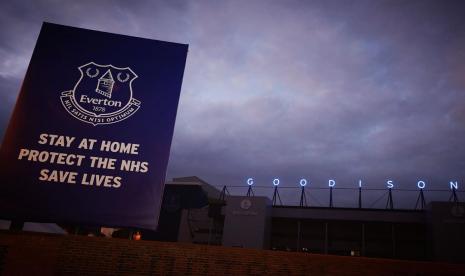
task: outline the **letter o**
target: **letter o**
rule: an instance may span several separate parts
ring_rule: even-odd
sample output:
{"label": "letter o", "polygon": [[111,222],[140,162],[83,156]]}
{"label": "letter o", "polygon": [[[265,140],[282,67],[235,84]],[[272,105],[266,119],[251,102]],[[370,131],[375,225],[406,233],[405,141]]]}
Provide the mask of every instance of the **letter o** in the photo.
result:
{"label": "letter o", "polygon": [[274,178],[276,179],[273,179],[273,184],[274,186],[278,186],[280,184],[280,180],[278,178]]}
{"label": "letter o", "polygon": [[423,189],[424,189],[426,185],[425,181],[420,180],[420,181],[417,182],[417,184],[418,188]]}
{"label": "letter o", "polygon": [[303,187],[307,185],[307,180],[303,178],[302,179],[301,178],[299,182],[300,186],[302,186]]}

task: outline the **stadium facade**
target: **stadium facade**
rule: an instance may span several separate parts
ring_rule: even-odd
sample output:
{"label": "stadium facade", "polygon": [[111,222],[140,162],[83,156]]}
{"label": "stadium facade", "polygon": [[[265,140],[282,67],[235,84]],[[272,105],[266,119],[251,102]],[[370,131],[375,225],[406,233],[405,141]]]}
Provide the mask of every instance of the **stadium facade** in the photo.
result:
{"label": "stadium facade", "polygon": [[465,263],[465,256],[462,252],[465,248],[465,204],[458,202],[431,202],[422,210],[409,210],[287,206],[273,205],[269,198],[258,196],[226,196],[217,189],[197,177],[175,178],[166,185],[158,232],[144,231],[142,237],[147,239],[237,247],[306,252],[313,253],[415,260]]}

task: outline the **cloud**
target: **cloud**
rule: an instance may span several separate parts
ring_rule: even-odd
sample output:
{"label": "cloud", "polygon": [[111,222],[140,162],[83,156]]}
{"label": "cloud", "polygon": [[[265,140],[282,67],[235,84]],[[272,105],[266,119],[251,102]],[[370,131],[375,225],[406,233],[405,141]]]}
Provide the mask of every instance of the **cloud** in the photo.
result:
{"label": "cloud", "polygon": [[86,1],[63,3],[59,1],[3,1],[0,7],[0,74],[2,78],[0,94],[3,103],[0,115],[4,127],[32,51],[42,20],[118,33],[190,44],[188,57],[172,148],[168,177],[195,174],[217,185],[242,185],[248,176],[256,176],[265,186],[277,175],[286,180],[284,185],[294,186],[301,177],[308,177],[316,185],[324,186],[329,178],[336,177],[350,187],[361,177],[375,187],[384,187],[386,178],[395,178],[403,188],[414,188],[416,178],[425,177],[435,187],[446,188],[450,178],[465,180],[463,170],[465,151],[462,141],[465,136],[464,80],[465,68],[465,21],[461,13],[463,5],[460,1],[291,1],[141,1],[134,3],[123,1]]}

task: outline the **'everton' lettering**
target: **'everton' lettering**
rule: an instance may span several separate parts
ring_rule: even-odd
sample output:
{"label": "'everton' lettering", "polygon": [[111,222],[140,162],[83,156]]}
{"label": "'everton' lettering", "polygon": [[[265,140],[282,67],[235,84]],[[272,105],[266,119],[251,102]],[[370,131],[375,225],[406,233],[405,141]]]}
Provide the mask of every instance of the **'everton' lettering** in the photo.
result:
{"label": "'everton' lettering", "polygon": [[94,98],[90,98],[85,95],[81,95],[80,102],[83,103],[87,103],[91,104],[107,106],[116,107],[121,107],[121,101],[115,101],[106,99]]}

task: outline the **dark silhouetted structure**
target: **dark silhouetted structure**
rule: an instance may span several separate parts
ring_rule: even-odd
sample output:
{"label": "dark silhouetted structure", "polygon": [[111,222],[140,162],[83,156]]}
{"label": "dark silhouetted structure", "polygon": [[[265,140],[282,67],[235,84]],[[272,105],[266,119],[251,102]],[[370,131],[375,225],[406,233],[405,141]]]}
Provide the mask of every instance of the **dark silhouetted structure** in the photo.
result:
{"label": "dark silhouetted structure", "polygon": [[[171,241],[238,247],[293,251],[340,255],[375,257],[414,260],[425,260],[465,263],[465,256],[462,252],[465,248],[465,204],[458,202],[432,202],[418,210],[400,210],[388,207],[387,209],[348,208],[328,207],[286,206],[274,204],[269,198],[256,196],[227,196],[197,177],[176,178],[166,186],[168,191],[174,186],[184,190],[191,184],[203,190],[208,199],[208,204],[200,208],[183,207],[176,217],[176,223],[162,215],[160,221],[160,231],[169,231]],[[159,233],[158,240],[163,240],[164,234]],[[165,223],[175,227],[166,227]],[[170,202],[165,199],[164,204]]]}

